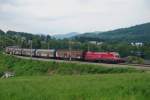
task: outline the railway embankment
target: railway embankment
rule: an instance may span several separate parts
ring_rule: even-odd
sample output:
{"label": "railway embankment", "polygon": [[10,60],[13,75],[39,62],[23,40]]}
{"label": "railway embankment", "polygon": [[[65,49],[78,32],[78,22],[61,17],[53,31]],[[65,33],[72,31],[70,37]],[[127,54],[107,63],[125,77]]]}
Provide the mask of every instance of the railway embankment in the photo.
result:
{"label": "railway embankment", "polygon": [[65,61],[57,60],[59,61],[47,59],[36,58],[24,57],[19,57],[19,58],[15,56],[0,54],[0,72],[1,74],[6,71],[10,71],[15,72],[16,77],[17,76],[26,75],[49,75],[58,74],[71,75],[75,74],[79,75],[84,74],[105,74],[110,73],[108,74],[115,73],[122,73],[141,72],[145,72],[144,70],[140,70],[135,68],[133,68],[129,66],[120,67],[118,67],[122,65],[118,65],[110,64],[112,65],[105,64],[91,63],[85,62],[71,61]]}
{"label": "railway embankment", "polygon": [[31,59],[37,61],[49,61],[61,63],[73,63],[77,64],[75,63],[79,64],[83,64],[87,65],[85,64],[92,65],[97,65],[107,67],[114,68],[118,68],[116,67],[121,68],[133,68],[141,70],[145,70],[150,71],[150,64],[149,63],[139,64],[134,64],[124,63],[114,64],[100,63],[91,62],[81,61],[76,61],[62,60],[51,59],[39,58],[34,57],[30,58],[32,57],[18,56],[14,56],[21,59],[29,59],[27,60]]}

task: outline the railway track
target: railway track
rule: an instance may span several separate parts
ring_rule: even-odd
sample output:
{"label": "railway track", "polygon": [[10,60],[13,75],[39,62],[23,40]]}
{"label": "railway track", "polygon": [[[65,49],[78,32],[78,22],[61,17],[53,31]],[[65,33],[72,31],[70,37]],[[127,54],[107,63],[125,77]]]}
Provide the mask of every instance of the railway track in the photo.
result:
{"label": "railway track", "polygon": [[118,68],[116,67],[123,68],[128,68],[126,67],[131,68],[135,68],[141,70],[146,70],[150,71],[150,64],[128,64],[124,63],[116,64],[112,64],[100,63],[92,62],[78,61],[73,61],[63,60],[49,59],[41,58],[31,57],[33,58],[29,57],[21,56],[16,56],[17,58],[26,59],[30,59],[40,61],[53,61],[61,63],[70,63],[85,64],[100,65],[106,67],[111,67],[109,68],[114,67]]}
{"label": "railway track", "polygon": [[124,65],[135,66],[146,67],[150,67],[150,64],[131,64],[121,63],[117,65]]}

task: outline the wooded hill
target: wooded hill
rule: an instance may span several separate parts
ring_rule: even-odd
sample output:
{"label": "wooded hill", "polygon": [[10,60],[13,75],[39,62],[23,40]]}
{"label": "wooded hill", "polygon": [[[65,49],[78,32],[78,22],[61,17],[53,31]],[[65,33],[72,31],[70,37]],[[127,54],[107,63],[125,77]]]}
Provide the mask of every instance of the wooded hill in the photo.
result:
{"label": "wooded hill", "polygon": [[[35,36],[35,34],[22,32],[10,31],[5,32],[1,30],[0,31],[0,51],[3,47],[3,49],[8,46],[18,46],[22,48],[30,48],[31,43],[30,43],[32,39],[32,47],[35,49],[49,49],[47,48],[52,49],[69,49],[69,47],[70,43],[69,45],[70,40],[68,39],[54,39],[56,38],[49,36],[51,35],[40,35],[36,34]],[[87,50],[87,43],[81,43],[77,41],[76,42],[75,40],[71,42],[72,46],[72,49],[74,49]],[[94,45],[95,46],[91,48],[94,48],[95,50],[96,46]],[[92,44],[90,45],[92,46]]]}
{"label": "wooded hill", "polygon": [[[107,51],[117,52],[122,56],[120,57],[125,57],[136,54],[136,52],[140,52],[144,53],[146,59],[150,59],[150,23],[148,23],[146,24],[138,25],[133,27],[115,30],[114,31],[102,32],[98,32],[88,33],[76,36],[77,37],[66,39],[56,39],[52,37],[49,35],[40,35],[22,32],[9,31],[5,32],[1,30],[0,31],[0,50],[1,50],[8,46],[18,46],[22,48],[30,48],[30,44],[31,46],[30,40],[32,40],[32,47],[35,49],[65,49],[69,50],[70,45],[73,50],[85,50],[96,51],[100,52],[98,51],[109,52]],[[131,45],[131,42],[147,42],[142,46],[135,46]],[[104,41],[101,45],[90,43],[87,41]]]}
{"label": "wooded hill", "polygon": [[35,35],[30,33],[20,32],[12,31],[8,31],[5,33],[4,31],[0,30],[0,44],[1,48],[3,47],[16,45],[25,47],[29,47],[30,43],[29,43],[31,39],[34,45],[32,46],[35,48],[39,48],[49,40],[51,39],[51,36],[47,35]]}
{"label": "wooded hill", "polygon": [[81,41],[97,41],[112,42],[122,42],[120,41],[124,42],[122,41],[129,42],[150,42],[150,23],[146,23],[144,24],[138,25],[127,28],[123,28],[115,30],[104,32],[91,32],[83,34],[73,37],[75,39]]}

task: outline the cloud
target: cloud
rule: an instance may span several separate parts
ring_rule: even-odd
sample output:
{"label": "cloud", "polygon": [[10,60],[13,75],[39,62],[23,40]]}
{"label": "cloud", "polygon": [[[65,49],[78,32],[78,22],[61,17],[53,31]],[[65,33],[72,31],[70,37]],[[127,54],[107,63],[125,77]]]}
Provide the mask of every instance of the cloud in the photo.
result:
{"label": "cloud", "polygon": [[0,28],[4,29],[5,30],[12,29],[12,30],[29,32],[38,33],[65,33],[73,31],[81,32],[94,31],[101,31],[118,28],[121,27],[126,27],[128,26],[150,21],[150,10],[148,4],[148,0],[0,0]]}

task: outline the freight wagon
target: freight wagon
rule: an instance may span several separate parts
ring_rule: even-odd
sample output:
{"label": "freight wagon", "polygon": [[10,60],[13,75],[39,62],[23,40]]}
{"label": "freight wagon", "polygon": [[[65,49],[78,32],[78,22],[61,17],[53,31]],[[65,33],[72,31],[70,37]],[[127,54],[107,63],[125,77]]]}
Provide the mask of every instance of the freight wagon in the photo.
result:
{"label": "freight wagon", "polygon": [[71,59],[75,60],[79,60],[83,58],[83,52],[82,51],[78,51],[72,50],[71,51],[67,50],[57,50],[56,52],[56,56],[54,56],[58,59],[70,59],[71,61]]}
{"label": "freight wagon", "polygon": [[18,47],[14,46],[8,46],[10,47],[6,47],[5,52],[9,54],[16,54],[14,53],[18,50],[16,49],[20,49]]}
{"label": "freight wagon", "polygon": [[35,56],[37,57],[50,58],[55,58],[55,50],[53,49],[49,50],[43,49],[37,49],[35,52]]}
{"label": "freight wagon", "polygon": [[13,54],[18,55],[22,55],[22,49],[18,48],[14,48],[13,50]]}
{"label": "freight wagon", "polygon": [[22,56],[35,56],[36,49],[22,49]]}

